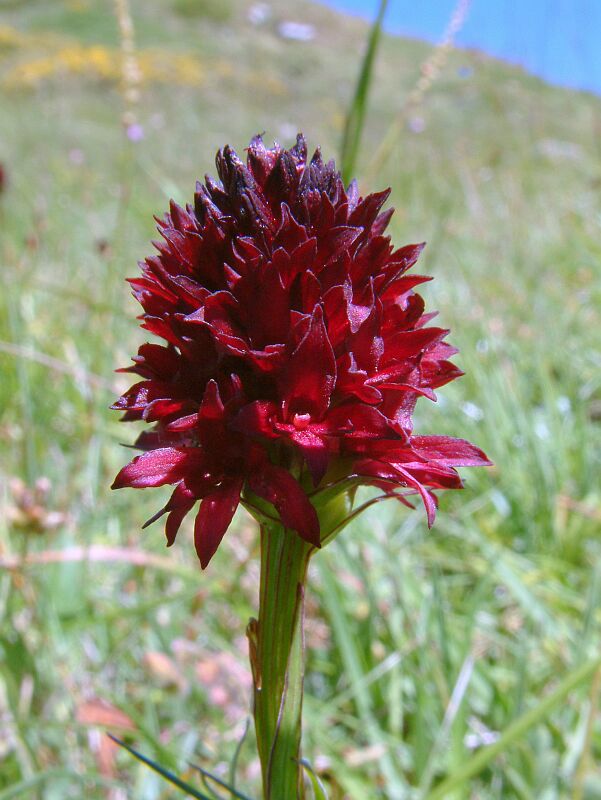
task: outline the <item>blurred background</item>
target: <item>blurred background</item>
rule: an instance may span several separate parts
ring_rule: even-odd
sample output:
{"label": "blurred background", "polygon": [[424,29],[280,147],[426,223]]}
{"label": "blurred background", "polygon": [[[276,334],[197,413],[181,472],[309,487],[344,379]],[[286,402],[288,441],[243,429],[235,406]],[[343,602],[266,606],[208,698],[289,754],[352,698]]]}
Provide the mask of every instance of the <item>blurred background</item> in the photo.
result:
{"label": "blurred background", "polygon": [[[417,430],[467,437],[487,450],[495,469],[466,471],[466,491],[442,497],[438,523],[428,533],[423,514],[380,503],[315,559],[308,602],[305,754],[335,799],[601,799],[601,672],[585,667],[598,654],[601,619],[601,110],[599,64],[589,42],[601,32],[598,3],[553,1],[518,4],[511,14],[492,0],[390,4],[365,103],[363,136],[354,170],[363,192],[392,186],[394,243],[428,241],[419,271],[436,277],[423,293],[461,351],[456,360],[467,375],[418,408]],[[226,142],[241,151],[257,131],[289,147],[299,129],[329,157],[338,157],[375,8],[373,4],[227,0],[0,0],[0,447],[0,799],[168,800],[182,795],[110,742],[104,732],[110,729],[201,788],[195,763],[227,779],[234,762],[240,788],[257,797],[259,769],[251,730],[243,742],[251,695],[244,626],[257,607],[257,538],[254,526],[242,513],[206,573],[200,573],[187,526],[167,552],[160,524],[142,532],[141,525],[159,506],[158,491],[113,493],[108,488],[136,435],[107,408],[129,381],[112,370],[126,364],[144,338],[135,321],[138,310],[124,281],[151,251],[155,215],[191,199],[196,179],[214,170],[214,153]],[[528,35],[530,27],[548,48],[541,63]],[[456,776],[453,788],[435,795],[441,781]]]}

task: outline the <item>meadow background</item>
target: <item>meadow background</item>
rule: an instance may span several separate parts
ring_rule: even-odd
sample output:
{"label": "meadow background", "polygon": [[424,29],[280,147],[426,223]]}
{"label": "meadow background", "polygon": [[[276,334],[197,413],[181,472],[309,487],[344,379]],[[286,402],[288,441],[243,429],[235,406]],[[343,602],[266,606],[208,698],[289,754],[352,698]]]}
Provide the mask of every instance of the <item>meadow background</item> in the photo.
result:
{"label": "meadow background", "polygon": [[[160,506],[159,492],[108,491],[135,435],[107,407],[129,381],[112,370],[126,365],[143,337],[126,284],[155,234],[152,216],[191,198],[196,178],[214,170],[213,153],[227,141],[240,151],[258,131],[289,146],[299,129],[328,156],[337,156],[369,26],[308,2],[253,4],[240,0],[132,0],[133,48],[124,0],[0,0],[0,444],[0,799],[168,800],[182,795],[106,739],[107,728],[201,787],[192,762],[226,777],[237,760],[238,787],[256,797],[259,773],[251,730],[240,748],[251,698],[244,627],[257,606],[257,538],[254,526],[242,513],[205,574],[198,567],[187,527],[166,552],[160,524],[141,533],[141,524]],[[392,186],[392,235],[397,244],[428,240],[420,271],[436,277],[423,293],[452,333],[466,377],[441,391],[437,406],[423,401],[417,415],[421,431],[464,436],[484,447],[496,468],[466,472],[466,492],[443,496],[436,527],[428,533],[423,514],[380,503],[314,560],[308,607],[308,660],[304,751],[333,799],[590,800],[601,797],[601,672],[598,666],[601,606],[601,98],[559,89],[475,52],[437,50],[417,41],[384,36],[378,53],[357,172],[364,190]],[[374,163],[373,154],[396,119],[390,159]],[[314,26],[308,42],[288,37],[286,21]]]}

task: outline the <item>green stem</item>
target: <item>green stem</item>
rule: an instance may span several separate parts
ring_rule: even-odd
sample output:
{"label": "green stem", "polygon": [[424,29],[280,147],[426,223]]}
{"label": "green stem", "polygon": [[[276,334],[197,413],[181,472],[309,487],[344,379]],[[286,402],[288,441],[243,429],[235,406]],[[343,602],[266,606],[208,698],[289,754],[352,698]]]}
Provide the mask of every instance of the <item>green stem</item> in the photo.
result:
{"label": "green stem", "polygon": [[292,800],[304,797],[300,762],[301,720],[303,688],[303,620],[304,588],[309,560],[313,548],[296,534],[273,522],[264,522],[261,527],[261,570],[259,620],[251,620],[248,631],[254,682],[254,712],[257,740],[262,769],[264,800]]}

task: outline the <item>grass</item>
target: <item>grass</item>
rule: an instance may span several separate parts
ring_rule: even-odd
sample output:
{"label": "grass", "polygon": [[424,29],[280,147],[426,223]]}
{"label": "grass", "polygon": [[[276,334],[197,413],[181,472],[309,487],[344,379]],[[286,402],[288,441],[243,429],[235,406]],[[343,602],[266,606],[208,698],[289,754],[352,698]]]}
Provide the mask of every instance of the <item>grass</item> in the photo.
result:
{"label": "grass", "polygon": [[[194,60],[193,77],[168,84],[148,72],[137,111],[146,135],[140,143],[127,142],[121,128],[122,100],[113,74],[46,69],[57,51],[95,45],[117,53],[117,23],[96,2],[2,3],[0,153],[9,180],[0,200],[0,255],[4,278],[0,304],[1,562],[90,545],[105,547],[103,559],[0,568],[0,797],[168,800],[178,795],[157,776],[108,744],[107,728],[208,794],[189,762],[200,764],[226,780],[250,706],[244,627],[256,607],[257,541],[251,522],[242,515],[206,574],[198,572],[190,539],[183,531],[174,550],[165,553],[160,529],[139,530],[159,504],[159,492],[110,494],[107,486],[128,455],[119,444],[134,437],[107,408],[123,381],[111,371],[127,362],[141,340],[124,280],[149,250],[154,214],[191,195],[195,178],[212,169],[212,153],[227,140],[240,149],[257,130],[288,143],[300,128],[328,154],[336,155],[368,27],[312,4],[271,3],[272,17],[254,28],[246,21],[247,3],[233,4],[229,19],[178,13],[177,4],[134,4],[137,49],[163,59],[174,53]],[[419,410],[419,428],[471,438],[491,454],[495,469],[468,472],[465,493],[443,497],[437,525],[428,533],[422,512],[406,513],[380,503],[316,558],[309,604],[305,754],[333,798],[361,798],[479,800],[601,798],[598,644],[601,626],[600,355],[601,102],[592,96],[560,90],[476,53],[453,52],[442,75],[416,110],[374,187],[391,184],[396,212],[391,227],[395,242],[428,240],[421,271],[436,276],[425,295],[452,332],[466,376]],[[357,174],[368,168],[371,154],[417,79],[429,47],[416,42],[383,37],[376,63]],[[238,787],[256,797],[258,775],[250,734],[239,756]],[[312,42],[288,42],[277,35],[277,22],[291,18],[316,25]],[[145,567],[109,558],[108,548],[128,548],[157,558]],[[41,77],[24,85],[16,79],[33,62]]]}

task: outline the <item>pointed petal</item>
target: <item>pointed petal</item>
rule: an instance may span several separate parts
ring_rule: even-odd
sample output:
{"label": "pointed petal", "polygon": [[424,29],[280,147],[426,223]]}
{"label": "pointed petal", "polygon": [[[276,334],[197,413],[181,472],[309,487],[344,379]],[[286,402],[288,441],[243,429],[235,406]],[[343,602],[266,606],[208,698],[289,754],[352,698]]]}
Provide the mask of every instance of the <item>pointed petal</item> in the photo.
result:
{"label": "pointed petal", "polygon": [[220,396],[219,388],[217,382],[213,379],[208,381],[206,386],[198,417],[204,421],[214,421],[223,419],[224,410],[224,406]]}
{"label": "pointed petal", "polygon": [[191,414],[181,417],[171,422],[166,426],[166,430],[173,432],[179,432],[188,431],[194,428],[198,423],[199,416],[198,413]]}
{"label": "pointed petal", "polygon": [[412,493],[416,492],[420,494],[427,513],[428,526],[432,528],[435,518],[437,503],[435,496],[413,475],[399,464],[392,464],[373,459],[367,459],[355,462],[355,469],[360,476],[375,478],[374,485],[381,485],[384,490],[393,494],[395,490],[394,485],[378,484],[378,478],[397,483],[399,489]]}
{"label": "pointed petal", "polygon": [[337,396],[350,396],[355,397],[365,403],[372,404],[378,404],[382,399],[382,394],[377,388],[367,383],[368,377],[368,373],[364,370],[359,370],[357,366],[356,361],[352,353],[344,353],[337,361],[338,374],[336,386],[336,392]]}
{"label": "pointed petal", "polygon": [[253,435],[266,436],[270,438],[277,438],[273,428],[272,419],[276,413],[277,408],[274,402],[257,400],[242,407],[232,422],[231,427],[236,430],[248,435]]}
{"label": "pointed petal", "polygon": [[168,547],[172,546],[175,541],[179,529],[184,518],[190,509],[179,508],[168,515],[165,527],[165,534]]}
{"label": "pointed petal", "polygon": [[407,484],[419,492],[425,507],[427,515],[428,527],[431,528],[435,520],[437,505],[436,497],[419,481],[410,473],[399,466],[395,465],[398,472],[404,477]]}
{"label": "pointed petal", "polygon": [[345,438],[380,438],[392,433],[389,423],[382,413],[375,407],[355,402],[351,402],[339,406],[329,412],[324,422],[324,426],[328,434],[335,435],[345,434]]}
{"label": "pointed petal", "polygon": [[136,457],[119,472],[111,488],[116,489],[125,487],[140,488],[154,487],[176,483],[184,477],[187,471],[197,469],[202,462],[203,457],[199,448],[178,448],[168,447],[148,451]]}
{"label": "pointed petal", "polygon": [[336,378],[336,363],[333,350],[325,326],[321,306],[316,306],[309,321],[308,329],[292,354],[281,380],[281,391],[287,409],[293,413],[308,413],[318,419],[322,417],[328,407]]}
{"label": "pointed petal", "polygon": [[165,529],[165,533],[168,547],[172,546],[175,540],[178,531],[184,518],[194,505],[198,497],[187,488],[184,482],[180,482],[176,487],[169,501],[161,513],[169,512],[166,522]]}
{"label": "pointed petal", "polygon": [[421,353],[435,342],[439,341],[447,335],[449,331],[445,329],[437,328],[419,328],[419,329],[408,331],[401,331],[387,339],[385,350],[381,363],[383,368],[392,363],[397,363]]}
{"label": "pointed petal", "polygon": [[307,464],[313,480],[314,486],[318,486],[321,480],[327,471],[329,460],[329,449],[325,438],[309,430],[300,430],[292,432],[290,437],[300,450]]}
{"label": "pointed petal", "polygon": [[417,453],[421,457],[439,464],[451,466],[489,466],[493,463],[488,459],[484,452],[466,440],[443,436],[417,436],[411,438],[411,446]]}
{"label": "pointed petal", "polygon": [[265,464],[260,471],[250,476],[248,480],[250,488],[254,493],[274,506],[277,510],[284,526],[295,531],[305,540],[316,547],[320,547],[320,536],[319,523],[315,509],[300,485],[286,469],[269,464]]}
{"label": "pointed petal", "polygon": [[317,261],[321,264],[326,265],[337,258],[343,253],[349,249],[362,233],[362,228],[346,226],[338,226],[329,229],[326,236],[319,242],[318,246]]}
{"label": "pointed petal", "polygon": [[207,566],[218,547],[231,522],[239,502],[243,479],[237,479],[221,486],[207,495],[201,502],[200,508],[195,520],[194,533],[194,540],[196,551],[203,569]]}
{"label": "pointed petal", "polygon": [[391,193],[391,189],[387,189],[380,192],[370,194],[360,201],[349,217],[349,225],[354,226],[360,226],[369,229],[374,222],[379,212]]}

